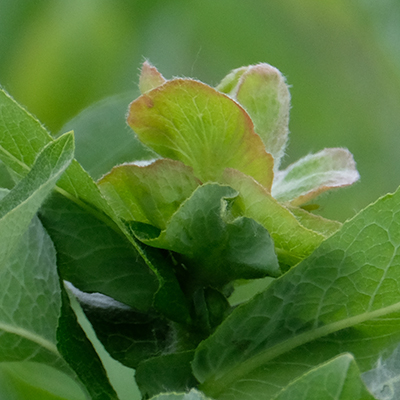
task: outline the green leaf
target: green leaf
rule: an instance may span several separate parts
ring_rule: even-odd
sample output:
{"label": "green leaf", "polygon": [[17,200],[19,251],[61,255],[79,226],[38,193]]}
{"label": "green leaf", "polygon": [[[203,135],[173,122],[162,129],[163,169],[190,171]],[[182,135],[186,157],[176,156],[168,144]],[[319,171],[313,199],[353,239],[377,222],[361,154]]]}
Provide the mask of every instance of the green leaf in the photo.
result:
{"label": "green leaf", "polygon": [[350,185],[357,181],[359,177],[352,154],[347,149],[337,148],[323,149],[318,153],[304,157],[290,166],[285,170],[277,173],[274,182],[272,190],[272,195],[281,202],[289,202],[295,206],[302,205],[327,190]]}
{"label": "green leaf", "polygon": [[238,193],[230,187],[210,183],[197,188],[189,199],[185,201],[171,219],[167,227],[156,239],[140,238],[140,231],[135,232],[143,242],[152,246],[168,249],[181,254],[183,263],[193,277],[199,281],[220,285],[235,279],[264,277],[269,274],[275,276],[279,274],[279,268],[274,250],[273,243],[267,231],[260,225],[251,219],[243,217],[233,218],[229,211],[229,203],[237,197]]}
{"label": "green leaf", "polygon": [[273,174],[273,157],[265,151],[262,141],[254,131],[253,124],[247,113],[234,101],[227,96],[200,82],[188,79],[176,79],[167,82],[160,86],[146,93],[131,103],[128,118],[128,123],[137,134],[140,140],[162,156],[181,161],[185,164],[192,167],[196,176],[203,182],[212,181],[219,181],[225,168],[229,167],[237,169],[253,177],[269,190],[272,184]]}
{"label": "green leaf", "polygon": [[289,132],[288,126],[289,122],[290,94],[284,78],[280,71],[268,64],[263,63],[234,70],[226,77],[222,81],[217,87],[218,90],[228,94],[241,104],[250,116],[254,124],[255,132],[261,137],[266,149],[274,157],[274,169],[277,170],[284,152]]}
{"label": "green leaf", "polygon": [[57,181],[70,163],[73,157],[74,143],[72,134],[65,134],[57,140],[47,145],[39,155],[28,175],[22,180],[0,201],[0,262],[2,265],[12,251],[14,247],[23,233],[28,227],[33,217],[45,199],[54,187]]}
{"label": "green leaf", "polygon": [[349,354],[344,354],[323,365],[316,368],[292,382],[275,397],[274,400],[329,400],[333,399],[342,400],[374,400],[374,398],[366,389],[360,377],[360,373],[353,357]]}
{"label": "green leaf", "polygon": [[182,352],[162,355],[143,362],[139,365],[136,371],[135,377],[142,394],[144,398],[148,398],[157,394],[164,392],[182,392],[189,388],[196,386],[198,382],[193,376],[190,364],[193,358],[194,352],[192,351]]}
{"label": "green leaf", "polygon": [[34,163],[37,155],[46,144],[50,142],[52,138],[38,120],[16,103],[14,99],[3,90],[0,89],[0,158],[20,179],[27,174]]}
{"label": "green leaf", "polygon": [[86,336],[85,332],[79,324],[76,316],[70,305],[70,302],[65,288],[62,288],[62,296],[61,313],[57,330],[57,348],[64,359],[75,372],[89,393],[92,400],[118,400],[118,397],[108,379],[107,374],[93,346]]}
{"label": "green leaf", "polygon": [[108,174],[100,180],[98,184],[102,193],[116,213],[122,220],[141,222],[152,225],[160,229],[165,229],[169,220],[179,207],[183,201],[187,199],[200,184],[199,180],[193,175],[193,170],[180,162],[167,159],[162,159],[144,167],[132,164],[116,167]]}
{"label": "green leaf", "polygon": [[[313,368],[317,368],[319,364],[328,362],[332,358],[344,352],[351,353],[355,358],[359,367],[362,372],[368,371],[375,367],[381,358],[389,354],[400,342],[400,322],[399,313],[367,321],[320,338],[300,346],[269,361],[236,381],[217,398],[222,400],[234,398],[236,393],[241,393],[241,399],[246,400],[257,398],[271,399],[287,386],[291,381],[295,380]],[[376,387],[380,386],[378,380]],[[374,384],[375,380],[370,383]]]}
{"label": "green leaf", "polygon": [[188,393],[169,393],[161,394],[151,398],[151,400],[213,400],[210,398],[205,396],[204,394],[199,391],[195,389],[191,389]]}
{"label": "green leaf", "polygon": [[60,131],[63,132],[74,131],[76,147],[75,155],[76,159],[91,176],[94,179],[98,179],[116,165],[127,162],[153,158],[158,156],[139,141],[133,132],[126,124],[125,117],[128,106],[134,94],[128,93],[110,97],[94,104],[80,113],[66,124]]}
{"label": "green leaf", "polygon": [[62,279],[69,281],[82,291],[91,292],[100,292],[141,311],[146,311],[151,307],[154,294],[158,288],[158,281],[147,265],[140,257],[126,237],[122,236],[108,225],[60,194],[55,192],[46,202],[40,212],[40,218],[53,240],[57,249],[58,265]]}
{"label": "green leaf", "polygon": [[172,344],[170,328],[165,320],[161,319],[158,315],[147,313],[139,313],[131,308],[108,297],[97,293],[91,294],[80,292],[75,289],[72,291],[78,299],[81,307],[96,333],[96,335],[110,355],[124,365],[131,368],[136,368],[141,361],[157,356]]}
{"label": "green leaf", "polygon": [[0,398],[10,400],[87,400],[87,397],[76,382],[67,375],[59,371],[44,364],[29,362],[2,362],[0,365]]}
{"label": "green leaf", "polygon": [[139,89],[142,94],[164,84],[166,81],[164,77],[159,72],[156,68],[147,61],[145,61],[142,66],[139,83]]}
{"label": "green leaf", "polygon": [[398,249],[400,244],[399,228],[400,224],[400,189],[394,194],[386,196],[367,208],[350,221],[344,224],[341,230],[323,243],[310,257],[271,284],[265,291],[246,304],[239,307],[223,322],[215,333],[200,345],[193,363],[195,375],[203,383],[202,388],[210,394],[222,393],[236,381],[275,359],[301,346],[342,330],[357,327],[361,324],[382,317],[390,318],[391,313],[400,312],[399,265]]}
{"label": "green leaf", "polygon": [[291,266],[296,264],[308,256],[319,246],[326,236],[305,227],[300,222],[290,211],[276,200],[259,184],[254,179],[235,170],[230,169],[225,171],[223,179],[225,183],[229,185],[240,193],[233,206],[233,212],[237,215],[243,215],[256,221],[267,229],[273,239],[278,257],[281,263]]}

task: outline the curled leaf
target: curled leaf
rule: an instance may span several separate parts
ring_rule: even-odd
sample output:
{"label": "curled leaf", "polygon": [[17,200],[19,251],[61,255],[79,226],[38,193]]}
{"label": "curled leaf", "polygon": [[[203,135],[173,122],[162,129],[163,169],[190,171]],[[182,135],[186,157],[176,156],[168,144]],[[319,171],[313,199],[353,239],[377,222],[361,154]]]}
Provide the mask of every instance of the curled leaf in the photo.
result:
{"label": "curled leaf", "polygon": [[254,124],[256,133],[261,137],[266,149],[274,158],[274,166],[276,171],[279,167],[280,161],[283,155],[289,132],[288,127],[290,103],[290,95],[288,87],[283,76],[277,68],[265,63],[240,68],[232,71],[220,84],[217,89],[230,95],[242,105],[250,116]]}
{"label": "curled leaf", "polygon": [[341,148],[329,148],[321,151],[315,154],[304,157],[287,168],[287,169],[276,174],[272,190],[272,195],[281,202],[290,202],[291,205],[298,206],[303,204],[314,198],[323,192],[331,189],[350,185],[354,183],[360,178],[352,155],[347,149]]}

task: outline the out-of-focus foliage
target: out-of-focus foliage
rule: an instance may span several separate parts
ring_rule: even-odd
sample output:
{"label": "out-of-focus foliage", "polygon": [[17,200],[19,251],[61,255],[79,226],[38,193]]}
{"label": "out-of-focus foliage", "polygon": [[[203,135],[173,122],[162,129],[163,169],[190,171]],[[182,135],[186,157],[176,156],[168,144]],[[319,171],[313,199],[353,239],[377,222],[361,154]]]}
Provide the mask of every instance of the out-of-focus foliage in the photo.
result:
{"label": "out-of-focus foliage", "polygon": [[269,0],[170,1],[122,0],[40,0],[33,2],[18,0],[0,0],[0,83],[55,133],[72,117],[91,103],[112,94],[133,90],[137,79],[138,69],[144,57],[149,58],[169,79],[174,74],[196,77],[204,81],[217,84],[227,71],[240,66],[260,62],[268,62],[283,72],[291,86],[292,104],[290,124],[290,146],[283,162],[284,166],[311,151],[316,152],[325,147],[347,147],[354,155],[362,182],[349,189],[323,197],[320,203],[323,216],[344,220],[379,196],[398,187],[400,172],[398,156],[400,145],[400,52],[398,48],[400,37],[400,6],[396,0],[357,0],[350,2],[343,0]]}

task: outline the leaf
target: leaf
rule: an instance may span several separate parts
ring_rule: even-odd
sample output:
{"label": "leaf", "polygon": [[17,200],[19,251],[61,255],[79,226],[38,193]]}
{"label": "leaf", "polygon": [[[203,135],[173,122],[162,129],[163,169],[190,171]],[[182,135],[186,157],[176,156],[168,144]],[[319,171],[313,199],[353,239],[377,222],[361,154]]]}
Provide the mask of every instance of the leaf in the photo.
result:
{"label": "leaf", "polygon": [[76,147],[75,155],[76,159],[89,174],[94,179],[98,179],[116,165],[126,162],[130,162],[144,159],[155,158],[156,154],[142,144],[126,123],[125,118],[127,108],[133,96],[132,92],[125,94],[109,97],[92,105],[84,110],[68,122],[60,131],[63,132],[74,131]]}
{"label": "leaf", "polygon": [[199,391],[195,389],[191,389],[188,393],[169,393],[161,394],[151,398],[151,400],[213,400],[210,398],[205,396],[204,394]]}
{"label": "leaf", "polygon": [[267,231],[260,225],[248,218],[240,217],[235,219],[230,216],[228,204],[239,194],[230,187],[210,183],[197,188],[189,199],[185,201],[171,219],[166,229],[157,237],[152,239],[141,237],[139,230],[134,231],[140,240],[149,245],[171,250],[182,255],[182,261],[192,277],[200,282],[212,282],[217,285],[223,284],[235,279],[264,277],[269,274],[275,276],[279,274],[279,268],[274,251],[273,243]]}
{"label": "leaf", "polygon": [[275,200],[263,187],[250,177],[240,173],[239,171],[229,169],[225,171],[223,179],[224,183],[229,185],[240,193],[233,206],[234,215],[243,215],[256,221],[267,229],[273,240],[280,263],[291,266],[296,264],[311,254],[321,243],[326,238],[321,234],[309,229],[302,225],[298,219],[286,208]]}
{"label": "leaf", "polygon": [[314,198],[323,192],[332,188],[347,186],[352,184],[357,181],[359,177],[352,154],[347,149],[337,148],[332,148],[323,150],[318,153],[304,157],[295,163],[291,165],[285,170],[278,173],[275,178],[272,190],[272,195],[281,202],[290,202],[293,206],[298,206],[303,204]]}
{"label": "leaf", "polygon": [[72,134],[65,134],[57,140],[47,145],[39,155],[28,175],[13,188],[0,202],[0,265],[4,263],[23,233],[28,227],[32,219],[44,200],[54,187],[57,181],[70,163],[73,156],[74,144]]}
{"label": "leaf", "polygon": [[118,400],[118,396],[109,382],[106,372],[93,346],[86,336],[82,328],[79,324],[76,316],[70,305],[68,295],[63,287],[62,298],[61,313],[57,330],[57,349],[69,365],[76,373],[78,377],[88,391],[92,400]]}
{"label": "leaf", "polygon": [[190,363],[192,361],[194,353],[193,351],[182,352],[162,355],[140,363],[136,371],[135,376],[139,387],[144,398],[148,398],[163,392],[182,392],[189,388],[196,386],[198,382],[193,376]]}
{"label": "leaf", "polygon": [[88,398],[76,382],[67,375],[57,370],[46,365],[32,362],[2,362],[0,365],[0,398],[10,400],[85,400]]}
{"label": "leaf", "polygon": [[183,201],[187,199],[200,184],[199,180],[193,175],[192,169],[180,162],[167,159],[160,159],[145,167],[134,165],[123,165],[115,168],[98,182],[99,188],[119,218],[128,221],[136,221],[150,224],[160,229],[165,229],[171,217],[177,210]]}
{"label": "leaf", "polygon": [[192,167],[196,176],[203,182],[214,181],[218,182],[225,168],[229,167],[237,169],[253,177],[269,190],[272,184],[273,174],[273,157],[265,151],[264,146],[259,136],[254,132],[253,123],[245,111],[235,102],[227,96],[200,82],[188,79],[174,79],[144,94],[131,103],[128,118],[128,123],[136,133],[141,141],[162,156],[181,161],[185,164]]}
{"label": "leaf", "polygon": [[37,155],[45,145],[49,143],[52,139],[48,133],[38,120],[15,102],[15,100],[4,91],[0,89],[0,157],[4,164],[13,170],[15,174],[21,178],[27,174],[35,161]]}
{"label": "leaf", "polygon": [[289,132],[288,126],[289,122],[290,94],[284,78],[278,70],[270,65],[265,63],[244,67],[234,70],[223,79],[216,89],[228,94],[242,105],[253,121],[255,131],[261,138],[267,151],[274,157],[274,169],[277,170],[284,152]]}
{"label": "leaf", "polygon": [[95,331],[97,337],[111,356],[126,366],[132,368],[136,368],[141,361],[157,356],[172,344],[170,328],[165,320],[161,319],[159,315],[147,313],[139,313],[131,308],[108,297],[97,293],[89,294],[74,289],[73,292],[78,299],[81,306],[85,314]]}
{"label": "leaf", "polygon": [[160,74],[156,68],[147,61],[145,61],[142,66],[139,83],[139,89],[142,94],[164,84],[166,81],[164,77]]}
{"label": "leaf", "polygon": [[343,225],[341,230],[323,243],[310,257],[271,284],[265,291],[246,304],[239,307],[222,323],[216,332],[199,346],[193,364],[195,375],[204,384],[200,387],[207,393],[214,395],[222,393],[238,380],[278,357],[293,351],[299,346],[318,340],[323,337],[380,318],[387,317],[400,310],[400,292],[398,282],[399,259],[398,250],[400,243],[399,229],[400,221],[400,189],[394,194],[385,196]]}
{"label": "leaf", "polygon": [[54,241],[57,251],[58,265],[62,279],[69,281],[82,291],[91,292],[100,292],[141,311],[148,311],[152,305],[154,293],[158,290],[158,282],[154,275],[126,238],[67,198],[58,193],[54,193],[46,202],[40,211],[40,217],[44,225]]}
{"label": "leaf", "polygon": [[360,377],[360,373],[353,357],[349,354],[344,354],[323,365],[316,368],[292,382],[275,397],[274,400],[329,400],[333,399],[342,400],[374,400],[374,398],[366,389]]}

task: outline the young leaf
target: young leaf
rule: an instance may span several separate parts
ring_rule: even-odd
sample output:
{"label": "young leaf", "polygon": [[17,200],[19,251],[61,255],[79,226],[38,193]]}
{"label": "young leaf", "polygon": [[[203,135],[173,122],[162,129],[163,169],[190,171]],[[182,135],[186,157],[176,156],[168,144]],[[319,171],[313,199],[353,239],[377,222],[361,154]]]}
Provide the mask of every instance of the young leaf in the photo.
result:
{"label": "young leaf", "polygon": [[241,104],[250,116],[254,124],[255,132],[261,137],[266,149],[274,157],[274,168],[277,170],[284,152],[289,132],[288,127],[289,120],[290,98],[288,87],[282,74],[275,68],[268,64],[262,63],[256,65],[245,67],[232,71],[220,84],[217,89],[231,96]]}
{"label": "young leaf", "polygon": [[26,230],[34,216],[44,200],[54,187],[57,181],[70,163],[73,157],[74,143],[72,134],[65,134],[57,140],[47,145],[39,155],[30,172],[0,201],[0,262],[2,265],[25,230]]}
{"label": "young leaf", "polygon": [[272,399],[277,400],[329,400],[333,399],[342,400],[374,400],[374,397],[368,392],[361,379],[359,370],[353,357],[349,354],[344,354],[314,369],[292,382]]}
{"label": "young leaf", "polygon": [[221,285],[236,279],[264,277],[268,274],[274,276],[279,275],[279,268],[274,250],[273,243],[267,231],[260,225],[250,218],[240,217],[233,219],[228,208],[227,201],[231,201],[239,194],[231,188],[210,183],[197,188],[189,199],[185,201],[171,219],[167,227],[158,237],[151,239],[142,236],[137,229],[136,234],[141,241],[152,246],[168,249],[182,255],[182,261],[192,276],[202,282],[212,282],[217,285]]}
{"label": "young leaf", "polygon": [[156,68],[147,61],[145,61],[142,66],[139,82],[139,89],[142,94],[164,84],[166,81],[164,77],[159,72]]}
{"label": "young leaf", "polygon": [[248,176],[243,174],[236,170],[229,169],[225,171],[223,178],[224,183],[229,185],[240,193],[232,208],[235,215],[243,215],[256,221],[267,229],[274,241],[275,248],[280,262],[290,266],[294,265],[312,253],[320,244],[325,238],[322,234],[306,228],[299,221],[289,210],[279,203],[259,184],[255,180]]}
{"label": "young leaf", "polygon": [[368,207],[352,220],[345,223],[340,231],[327,240],[307,259],[270,285],[267,290],[246,304],[237,308],[220,326],[214,334],[200,345],[193,363],[195,375],[203,384],[206,393],[214,394],[223,392],[237,380],[278,357],[291,351],[302,345],[343,329],[358,326],[364,322],[392,314],[400,311],[399,268],[398,250],[400,245],[399,227],[400,223],[400,189],[394,194],[385,196],[374,204]]}
{"label": "young leaf", "polygon": [[227,96],[200,82],[188,79],[176,79],[167,82],[160,86],[146,93],[131,103],[128,118],[128,123],[136,133],[142,142],[164,157],[181,161],[185,164],[192,167],[196,176],[203,182],[211,181],[218,182],[225,168],[229,167],[237,169],[253,177],[270,191],[273,177],[273,157],[265,151],[262,141],[254,131],[253,124],[247,113],[234,101]]}
{"label": "young leaf", "polygon": [[281,202],[290,202],[293,206],[298,206],[303,204],[314,198],[323,192],[332,188],[347,186],[356,182],[359,178],[359,174],[356,168],[352,154],[346,149],[340,148],[325,149],[315,154],[306,156],[290,166],[285,170],[278,173],[275,178],[272,190],[272,195]]}
{"label": "young leaf", "polygon": [[150,224],[160,229],[165,229],[169,220],[184,200],[186,200],[199,185],[200,181],[193,175],[193,170],[180,162],[168,159],[162,159],[144,167],[131,164],[116,167],[98,182],[99,187],[102,193],[116,213],[122,219],[128,221],[135,221]]}

